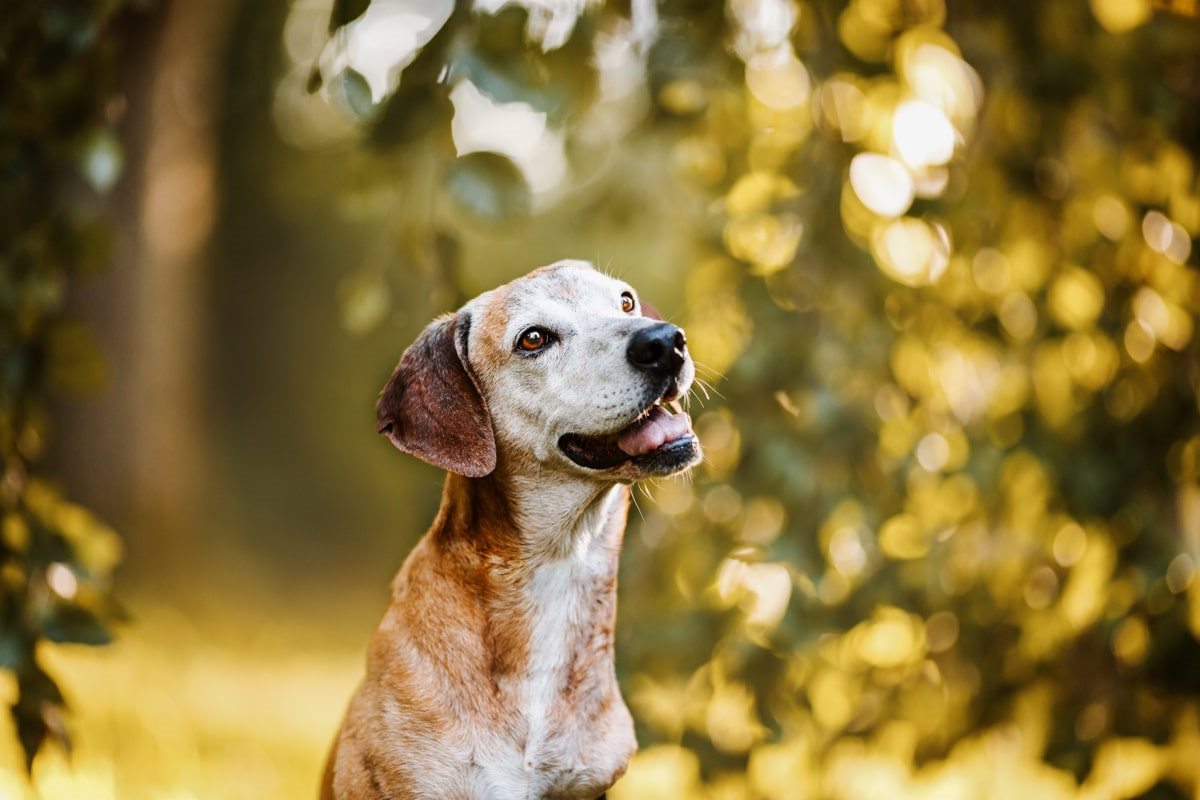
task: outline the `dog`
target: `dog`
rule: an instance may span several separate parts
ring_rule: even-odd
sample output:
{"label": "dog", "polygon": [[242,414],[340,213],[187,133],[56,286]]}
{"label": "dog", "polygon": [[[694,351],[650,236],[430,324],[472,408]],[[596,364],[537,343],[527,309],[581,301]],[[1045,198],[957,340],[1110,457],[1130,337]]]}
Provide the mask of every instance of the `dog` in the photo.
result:
{"label": "dog", "polygon": [[636,747],[632,719],[617,684],[613,662],[617,567],[633,481],[685,472],[703,457],[689,418],[678,406],[696,375],[682,329],[664,320],[628,285],[580,261],[561,261],[480,295],[455,312],[436,318],[404,353],[377,401],[378,430],[399,449],[447,471],[439,511],[430,529],[412,551],[393,582],[389,606],[369,646],[365,677],[353,696],[327,762],[321,800],[515,799],[595,800],[623,774]]}

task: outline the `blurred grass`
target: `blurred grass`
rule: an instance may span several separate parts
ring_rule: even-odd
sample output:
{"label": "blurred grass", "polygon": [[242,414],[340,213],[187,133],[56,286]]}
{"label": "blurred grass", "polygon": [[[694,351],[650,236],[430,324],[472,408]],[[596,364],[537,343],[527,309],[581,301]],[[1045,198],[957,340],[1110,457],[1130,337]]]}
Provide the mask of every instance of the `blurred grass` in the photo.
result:
{"label": "blurred grass", "polygon": [[[0,799],[15,800],[291,800],[315,796],[327,748],[348,696],[361,674],[362,649],[297,646],[320,633],[310,625],[302,632],[263,623],[262,629],[230,630],[234,610],[218,619],[203,619],[149,600],[131,606],[139,622],[107,649],[47,646],[44,660],[72,691],[74,744],[70,759],[53,747],[37,763],[32,787],[26,784],[14,738],[0,730]],[[850,800],[1093,800],[1142,796],[1163,777],[1194,786],[1200,776],[1200,706],[1191,702],[1168,740],[1158,745],[1139,739],[1113,738],[1101,746],[1091,775],[1080,784],[1071,773],[1042,763],[1037,750],[1052,724],[1050,687],[1043,685],[1021,694],[1012,717],[957,743],[944,758],[912,762],[917,733],[912,723],[895,721],[870,738],[845,738],[823,756],[802,737],[754,746],[746,770],[719,773],[702,782],[698,756],[679,745],[659,744],[643,748],[609,796],[616,800],[732,800],[834,797]],[[15,687],[9,680],[0,685],[0,698],[9,699]],[[736,708],[715,724],[736,726]]]}
{"label": "blurred grass", "polygon": [[[24,784],[19,754],[10,735],[2,735],[0,797],[52,800],[265,800],[316,796],[325,753],[362,668],[362,648],[303,647],[267,614],[258,623],[260,630],[230,631],[231,621],[247,621],[232,609],[219,619],[203,619],[154,601],[134,602],[130,609],[136,620],[108,649],[47,646],[44,659],[69,689],[67,699],[73,710],[73,751],[69,760],[55,747],[37,762],[33,775],[37,795]],[[12,686],[4,684],[4,697],[11,695]]]}

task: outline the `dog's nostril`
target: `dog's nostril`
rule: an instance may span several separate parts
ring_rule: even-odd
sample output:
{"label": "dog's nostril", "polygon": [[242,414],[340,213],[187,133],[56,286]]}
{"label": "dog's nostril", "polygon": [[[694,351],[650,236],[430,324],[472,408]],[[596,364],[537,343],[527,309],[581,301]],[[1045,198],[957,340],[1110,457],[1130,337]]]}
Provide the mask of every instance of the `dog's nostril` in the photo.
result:
{"label": "dog's nostril", "polygon": [[668,323],[662,323],[640,330],[632,336],[627,352],[628,359],[633,366],[648,372],[666,374],[676,371],[682,366],[684,359],[683,351],[686,343],[682,330],[676,326]]}
{"label": "dog's nostril", "polygon": [[656,341],[636,340],[629,349],[630,360],[637,366],[648,367],[653,367],[660,361],[665,353],[665,349],[661,342]]}

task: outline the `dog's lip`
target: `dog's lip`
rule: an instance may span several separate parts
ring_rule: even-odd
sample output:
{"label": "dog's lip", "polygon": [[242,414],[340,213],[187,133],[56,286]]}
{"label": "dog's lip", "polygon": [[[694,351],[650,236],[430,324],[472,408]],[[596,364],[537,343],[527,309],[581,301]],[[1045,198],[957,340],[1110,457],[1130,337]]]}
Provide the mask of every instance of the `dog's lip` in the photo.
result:
{"label": "dog's lip", "polygon": [[670,399],[675,392],[668,392],[664,397],[647,406],[630,422],[618,430],[603,435],[590,435],[571,433],[563,435],[558,442],[560,450],[575,463],[586,468],[601,470],[614,468],[628,462],[653,459],[655,455],[694,441],[690,417],[682,409],[676,399]]}

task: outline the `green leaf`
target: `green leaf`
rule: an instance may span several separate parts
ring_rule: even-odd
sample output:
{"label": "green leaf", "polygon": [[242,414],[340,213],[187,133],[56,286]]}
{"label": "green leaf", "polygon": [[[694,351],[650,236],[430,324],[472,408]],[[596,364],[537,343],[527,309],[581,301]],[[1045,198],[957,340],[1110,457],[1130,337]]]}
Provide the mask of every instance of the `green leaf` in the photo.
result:
{"label": "green leaf", "polygon": [[598,80],[593,64],[593,19],[587,15],[580,16],[569,40],[553,51],[544,52],[526,40],[525,29],[528,13],[524,8],[508,6],[495,15],[481,17],[477,23],[478,37],[473,48],[461,53],[454,62],[452,70],[455,75],[465,77],[493,99],[501,103],[525,102],[546,113],[552,122],[559,123],[577,114],[591,103],[596,95]]}
{"label": "green leaf", "polygon": [[370,136],[372,144],[384,146],[403,144],[419,138],[439,125],[449,120],[452,108],[443,86],[434,84],[403,85],[383,105]]}
{"label": "green leaf", "polygon": [[480,152],[467,155],[450,164],[446,177],[446,187],[458,208],[473,219],[484,223],[501,224],[528,216],[531,208],[531,193],[522,173],[510,159],[496,153]]}
{"label": "green leaf", "polygon": [[62,695],[53,679],[35,662],[28,662],[17,675],[19,696],[12,708],[12,714],[28,768],[32,766],[32,762],[47,738],[52,738],[69,747],[63,716],[64,706]]}
{"label": "green leaf", "polygon": [[351,68],[347,68],[338,77],[338,93],[348,109],[359,119],[368,119],[375,115],[377,107],[374,103],[370,87],[365,78],[359,73]]}
{"label": "green leaf", "polygon": [[0,634],[0,669],[7,669],[15,672],[21,670],[31,657],[32,650],[27,637],[14,627],[10,626]]}
{"label": "green leaf", "polygon": [[481,15],[477,17],[478,39],[478,49],[493,54],[501,54],[525,49],[528,45],[526,34],[528,23],[528,9],[519,5],[505,5],[490,16]]}
{"label": "green leaf", "polygon": [[111,642],[111,635],[95,614],[88,610],[76,605],[63,604],[57,607],[43,623],[43,632],[46,638],[53,642],[95,645],[107,644]]}
{"label": "green leaf", "polygon": [[49,733],[49,729],[40,713],[35,709],[24,708],[19,705],[12,708],[12,714],[18,737],[25,757],[26,769],[31,769],[33,761]]}
{"label": "green leaf", "polygon": [[371,0],[335,0],[332,11],[329,24],[329,32],[331,33],[360,17],[366,10]]}

